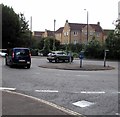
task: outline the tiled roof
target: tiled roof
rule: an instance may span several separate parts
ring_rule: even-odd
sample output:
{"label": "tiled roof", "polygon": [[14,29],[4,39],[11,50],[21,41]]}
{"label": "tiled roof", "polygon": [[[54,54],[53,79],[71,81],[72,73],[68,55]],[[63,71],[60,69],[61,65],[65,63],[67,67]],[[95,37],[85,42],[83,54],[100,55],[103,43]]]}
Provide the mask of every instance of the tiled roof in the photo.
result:
{"label": "tiled roof", "polygon": [[54,36],[54,31],[47,30],[47,36]]}
{"label": "tiled roof", "polygon": [[96,32],[103,32],[103,31],[100,25],[96,24],[88,24],[93,28],[94,28]]}
{"label": "tiled roof", "polygon": [[[73,30],[80,30],[81,31],[87,24],[73,23],[69,23],[70,29]],[[96,24],[88,24],[93,28],[94,28],[96,32],[102,32],[103,31],[100,25]]]}
{"label": "tiled roof", "polygon": [[82,28],[83,28],[87,25],[85,24],[73,23],[69,23],[70,29],[73,30],[82,30]]}
{"label": "tiled roof", "polygon": [[54,33],[62,33],[62,32],[64,28],[65,27],[61,27]]}
{"label": "tiled roof", "polygon": [[41,35],[45,32],[41,31],[34,31],[34,36],[43,36]]}

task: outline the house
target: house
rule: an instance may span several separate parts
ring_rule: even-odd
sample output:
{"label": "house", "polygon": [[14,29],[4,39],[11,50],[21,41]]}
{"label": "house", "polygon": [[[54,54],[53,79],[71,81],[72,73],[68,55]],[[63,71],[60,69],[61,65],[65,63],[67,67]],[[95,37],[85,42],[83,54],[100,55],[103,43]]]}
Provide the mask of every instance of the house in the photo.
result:
{"label": "house", "polygon": [[[74,43],[72,44],[81,43],[85,43],[86,45],[87,41],[87,24],[75,23],[69,23],[67,19],[66,22],[64,26],[64,27],[59,28],[56,32],[55,34],[56,38],[56,39],[60,40],[61,44],[65,44]],[[96,23],[98,24],[88,24],[88,41],[89,41],[94,37],[102,43],[103,42],[104,34],[103,30],[100,25],[100,22]]]}
{"label": "house", "polygon": [[62,42],[62,35],[64,27],[60,27],[55,33],[55,38],[61,42]]}
{"label": "house", "polygon": [[38,37],[42,38],[44,33],[44,31],[33,31],[32,36],[36,37],[40,38]]}
{"label": "house", "polygon": [[55,35],[54,31],[52,31],[45,29],[45,31],[43,35],[43,37],[54,37],[54,33]]}

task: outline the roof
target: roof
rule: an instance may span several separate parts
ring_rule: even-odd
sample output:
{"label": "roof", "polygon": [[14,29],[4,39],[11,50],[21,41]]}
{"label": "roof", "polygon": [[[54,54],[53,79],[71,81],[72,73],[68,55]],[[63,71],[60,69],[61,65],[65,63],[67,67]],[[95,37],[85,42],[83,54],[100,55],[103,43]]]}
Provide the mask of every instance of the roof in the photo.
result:
{"label": "roof", "polygon": [[47,36],[54,36],[54,31],[47,30]]}
{"label": "roof", "polygon": [[43,36],[41,35],[45,32],[41,31],[34,31],[33,34],[34,32],[34,36]]}
{"label": "roof", "polygon": [[96,24],[89,24],[90,26],[94,28],[96,32],[103,32],[103,31],[100,25]]}
{"label": "roof", "polygon": [[83,28],[87,25],[85,24],[73,23],[69,23],[69,25],[72,31],[73,30],[82,30],[82,28]]}
{"label": "roof", "polygon": [[61,27],[54,33],[62,33],[62,32],[64,28],[65,27]]}
{"label": "roof", "polygon": [[[69,25],[72,31],[73,30],[80,30],[80,31],[88,24],[77,23],[69,23]],[[89,24],[92,28],[94,28],[96,32],[103,32],[103,31],[100,25],[96,24]]]}

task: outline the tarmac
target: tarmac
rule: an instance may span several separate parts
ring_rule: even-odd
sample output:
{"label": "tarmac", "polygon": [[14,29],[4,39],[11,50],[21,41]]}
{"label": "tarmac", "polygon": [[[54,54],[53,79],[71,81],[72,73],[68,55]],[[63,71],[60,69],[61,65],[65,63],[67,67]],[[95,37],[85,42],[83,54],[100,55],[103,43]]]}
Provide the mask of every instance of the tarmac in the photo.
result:
{"label": "tarmac", "polygon": [[[82,115],[81,114],[65,108],[46,101],[44,100],[39,99],[29,96],[15,92],[16,91],[1,90],[0,92],[2,92],[2,115],[40,115],[55,115],[52,117],[59,115],[63,116],[67,116],[74,117],[72,116],[86,117]],[[46,64],[42,65],[41,65],[38,67],[53,69],[71,70],[82,70],[86,71],[101,70],[111,70],[115,68],[109,66],[105,67],[101,65],[85,65],[81,67],[80,66],[79,64],[69,63],[51,63],[47,62]]]}

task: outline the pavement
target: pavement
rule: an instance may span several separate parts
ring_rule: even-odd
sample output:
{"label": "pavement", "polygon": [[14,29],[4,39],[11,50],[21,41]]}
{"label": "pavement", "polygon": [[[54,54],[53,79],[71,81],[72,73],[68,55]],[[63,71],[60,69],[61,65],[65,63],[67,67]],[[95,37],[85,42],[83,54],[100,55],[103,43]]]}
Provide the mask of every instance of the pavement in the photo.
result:
{"label": "pavement", "polygon": [[[60,115],[67,116],[65,115],[72,117],[75,115],[76,116],[82,117],[84,116],[78,113],[65,108],[46,101],[44,100],[39,99],[29,96],[18,93],[14,91],[2,90],[2,115],[55,115]],[[96,70],[110,70],[115,68],[109,66],[105,67],[101,65],[89,65],[87,64],[81,67],[80,66],[79,64],[71,63],[52,63],[46,62],[45,64],[41,65],[39,65],[39,67],[46,68],[55,69],[72,70],[91,70],[89,71]]]}
{"label": "pavement", "polygon": [[2,91],[2,115],[6,117],[6,115],[38,115],[40,116],[45,115],[52,115],[50,116],[54,115],[53,117],[60,115],[58,116],[62,117],[60,116],[64,117],[65,116],[72,117],[76,116],[75,117],[79,116],[80,117],[84,117],[80,114],[65,108],[43,100],[29,96],[18,93],[11,91]]}

